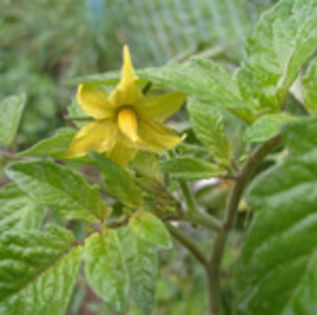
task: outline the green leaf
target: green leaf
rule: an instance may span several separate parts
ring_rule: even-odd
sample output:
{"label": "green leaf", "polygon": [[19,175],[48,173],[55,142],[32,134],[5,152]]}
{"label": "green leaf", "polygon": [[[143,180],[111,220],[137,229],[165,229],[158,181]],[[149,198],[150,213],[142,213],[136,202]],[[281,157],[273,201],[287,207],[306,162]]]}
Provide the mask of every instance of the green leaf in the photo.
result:
{"label": "green leaf", "polygon": [[[138,177],[136,180],[138,184],[144,191],[148,193],[147,198],[148,196],[146,207],[153,208],[153,207],[165,214],[175,214],[176,209],[179,208],[179,202],[162,182],[148,177]],[[151,202],[155,202],[155,206],[153,203]]]}
{"label": "green leaf", "polygon": [[121,310],[125,303],[128,281],[127,275],[125,269],[124,262],[120,247],[117,231],[113,230],[109,230],[104,232],[94,234],[85,241],[84,256],[85,262],[85,272],[88,282],[93,289],[104,301],[112,306],[117,311]]}
{"label": "green leaf", "polygon": [[115,163],[108,159],[102,155],[96,153],[91,155],[93,158],[110,193],[117,198],[124,204],[131,207],[138,207],[142,205],[143,201],[142,192],[140,188],[135,184],[133,179],[130,174]]}
{"label": "green leaf", "polygon": [[14,183],[10,183],[4,187],[0,190],[0,235],[6,231],[11,230],[24,230],[39,229],[44,213],[43,207],[36,203],[17,187]]}
{"label": "green leaf", "polygon": [[188,102],[188,109],[190,116],[192,127],[197,137],[209,150],[214,159],[221,164],[227,164],[230,162],[231,154],[231,147],[225,132],[225,128],[222,113],[214,106],[209,106],[205,104],[200,102],[193,98],[190,98]]}
{"label": "green leaf", "polygon": [[11,164],[6,170],[6,174],[17,184],[19,188],[23,191],[35,201],[48,206],[58,213],[69,219],[79,219],[87,221],[94,222],[104,219],[107,213],[106,205],[99,196],[98,188],[95,186],[89,186],[82,175],[66,168],[48,161],[30,161],[28,162],[19,162]]}
{"label": "green leaf", "polygon": [[51,156],[57,158],[62,157],[67,151],[75,134],[74,130],[70,128],[61,128],[51,137],[40,141],[28,149],[18,154],[18,156],[22,157],[27,156]]}
{"label": "green leaf", "polygon": [[316,114],[317,112],[317,88],[316,90],[317,82],[317,58],[315,58],[311,63],[305,75],[302,79],[302,85],[304,98],[305,102],[305,106],[309,113],[312,114]]}
{"label": "green leaf", "polygon": [[296,78],[302,66],[310,57],[316,49],[317,43],[317,2],[314,0],[283,0],[278,2],[275,6],[264,14],[260,20],[253,35],[248,42],[247,49],[249,56],[248,62],[243,65],[238,74],[241,93],[262,113],[278,111],[283,104],[289,88]]}
{"label": "green leaf", "polygon": [[136,156],[130,164],[130,167],[134,170],[140,175],[158,180],[160,180],[161,175],[158,155],[152,153],[139,151]]}
{"label": "green leaf", "polygon": [[22,96],[12,96],[5,99],[0,103],[0,142],[8,146],[12,144],[16,135],[17,131],[21,118],[25,102],[25,97],[21,95]]}
{"label": "green leaf", "polygon": [[[92,74],[78,77],[72,78],[67,79],[67,83],[70,84],[75,84],[90,83],[103,84],[107,86],[115,86],[119,83],[120,79],[121,76],[120,71],[108,71],[104,73],[102,73]],[[143,86],[147,84],[147,80],[138,79],[139,86]],[[138,77],[142,77],[143,70],[136,70]]]}
{"label": "green leaf", "polygon": [[1,234],[0,253],[0,313],[8,315],[60,315],[65,314],[67,306],[69,302],[79,269],[81,248],[77,247],[72,233],[60,227],[54,226],[47,227],[46,233],[36,232],[19,231]]}
{"label": "green leaf", "polygon": [[144,240],[162,247],[168,249],[172,248],[172,243],[170,235],[163,222],[158,218],[151,213],[139,210],[135,214],[131,219],[130,224],[131,230],[139,237]]}
{"label": "green leaf", "polygon": [[[315,117],[307,118],[303,120],[299,119],[288,123],[285,127],[287,128],[283,133],[283,140],[287,143],[288,151],[292,156],[304,154],[312,148],[317,146],[317,137],[314,136],[316,132],[316,127],[313,122],[317,119]],[[291,130],[291,133],[286,131]],[[306,121],[306,124],[302,123]]]}
{"label": "green leaf", "polygon": [[218,165],[207,162],[203,160],[191,157],[181,157],[179,158],[175,158],[162,162],[162,168],[164,172],[168,172],[173,178],[178,179],[190,180],[207,179],[213,177],[222,176],[226,174],[226,172],[223,168]]}
{"label": "green leaf", "polygon": [[271,138],[280,132],[282,125],[289,120],[293,118],[292,117],[283,113],[279,114],[269,114],[262,117],[255,121],[252,126],[248,127],[245,132],[243,138],[245,142],[256,142],[260,143],[265,141]]}
{"label": "green leaf", "polygon": [[67,79],[67,84],[73,84],[75,85],[85,83],[102,83],[106,85],[116,85],[120,80],[120,72],[118,71],[109,71],[104,73],[98,74],[93,74],[84,76],[80,76],[75,78],[71,78]]}
{"label": "green leaf", "polygon": [[231,111],[246,121],[251,121],[254,119],[253,108],[241,98],[240,92],[237,83],[227,71],[223,69],[220,65],[209,60],[192,60],[183,64],[173,64],[158,68],[149,68],[142,71],[141,76],[144,78],[174,90],[178,90],[182,92],[196,97],[200,100],[209,104],[214,105],[221,106]]}
{"label": "green leaf", "polygon": [[128,272],[130,281],[130,291],[133,298],[137,304],[146,314],[150,314],[154,304],[156,281],[158,273],[157,252],[157,246],[139,238],[133,233],[129,227],[119,229],[119,235],[124,257]]}
{"label": "green leaf", "polygon": [[76,127],[80,128],[87,124],[87,121],[91,120],[91,117],[87,116],[86,114],[77,102],[76,98],[75,96],[72,100],[72,102],[67,108],[68,112],[68,116],[66,118],[72,121],[72,122]]}
{"label": "green leaf", "polygon": [[316,143],[317,133],[317,117],[290,122],[283,130],[284,141],[289,150],[289,155],[280,163],[258,177],[251,186],[247,198],[250,205],[256,212],[239,261],[237,273],[238,293],[238,307],[239,313],[244,315],[251,314],[263,315],[270,314],[294,314],[307,315],[314,314],[317,306],[316,302],[317,288],[317,214],[316,210],[317,196],[317,154]]}

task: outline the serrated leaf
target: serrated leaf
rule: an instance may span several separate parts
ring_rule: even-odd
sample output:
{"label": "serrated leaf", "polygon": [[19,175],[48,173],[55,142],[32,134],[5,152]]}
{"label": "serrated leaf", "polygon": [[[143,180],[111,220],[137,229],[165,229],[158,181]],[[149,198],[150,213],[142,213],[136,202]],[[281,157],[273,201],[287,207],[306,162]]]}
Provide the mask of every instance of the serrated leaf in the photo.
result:
{"label": "serrated leaf", "polygon": [[316,114],[317,112],[317,88],[316,90],[317,82],[317,58],[315,58],[311,63],[305,75],[302,79],[302,84],[303,92],[305,103],[305,107],[309,112],[311,114]]}
{"label": "serrated leaf", "polygon": [[[317,253],[316,249],[317,239],[317,214],[316,210],[317,196],[317,150],[314,141],[307,141],[307,131],[310,130],[310,138],[317,138],[317,118],[307,118],[287,124],[283,131],[284,139],[287,147],[291,149],[288,157],[280,163],[258,177],[251,186],[247,198],[250,205],[256,212],[239,261],[237,273],[238,293],[238,313],[243,315],[252,314],[262,315],[270,314],[292,314],[309,315],[314,313],[316,309],[317,279]],[[303,148],[301,141],[306,142]]]}
{"label": "serrated leaf", "polygon": [[80,76],[75,78],[71,78],[67,79],[67,84],[75,84],[75,85],[88,82],[91,83],[102,83],[106,85],[116,85],[120,80],[120,72],[118,71],[109,71],[104,73],[98,74],[92,74],[84,76]]}
{"label": "serrated leaf", "polygon": [[226,172],[223,168],[218,165],[207,162],[203,160],[191,157],[181,157],[177,158],[173,158],[166,161],[162,162],[162,168],[164,172],[168,172],[172,178],[178,179],[191,180],[206,179],[219,176],[222,176],[226,174]]}
{"label": "serrated leaf", "polygon": [[316,49],[317,43],[317,4],[315,0],[283,0],[278,2],[275,6],[264,14],[261,18],[252,37],[249,39],[247,47],[249,59],[242,67],[239,71],[238,76],[241,92],[261,113],[278,111],[283,104],[289,88],[297,77],[298,73],[302,66],[310,57]]}
{"label": "serrated leaf", "polygon": [[170,235],[164,224],[161,220],[151,213],[139,210],[135,214],[131,219],[129,225],[132,231],[139,237],[144,240],[162,247],[168,249],[172,247],[172,243]]}
{"label": "serrated leaf", "polygon": [[17,187],[14,183],[10,183],[4,187],[0,191],[0,235],[6,231],[11,230],[24,230],[39,229],[44,213],[43,207],[36,203]]}
{"label": "serrated leaf", "polygon": [[128,272],[130,281],[130,291],[133,298],[137,304],[146,314],[150,314],[154,304],[156,281],[158,273],[157,252],[157,246],[139,238],[133,233],[129,227],[119,229],[119,235],[124,257]]}
{"label": "serrated leaf", "polygon": [[200,102],[193,98],[190,98],[188,102],[188,109],[190,116],[192,127],[197,137],[209,150],[214,159],[221,164],[227,164],[230,162],[231,152],[231,148],[230,143],[226,135],[223,117],[220,111],[214,106],[209,106],[205,104]]}
{"label": "serrated leaf", "polygon": [[241,98],[240,92],[237,84],[233,77],[218,64],[208,60],[192,60],[183,64],[173,64],[158,68],[152,68],[144,69],[141,75],[142,77],[161,85],[194,96],[198,99],[209,104],[214,105],[221,106],[231,111],[246,121],[251,121],[254,119],[253,108]]}
{"label": "serrated leaf", "polygon": [[135,184],[133,179],[131,175],[117,164],[108,159],[102,155],[98,154],[92,154],[92,156],[110,193],[117,198],[123,203],[131,207],[137,207],[141,206],[143,201],[142,192],[140,188]]}
{"label": "serrated leaf", "polygon": [[103,220],[107,213],[106,205],[99,196],[98,188],[94,186],[89,186],[84,177],[80,174],[74,171],[48,161],[30,161],[26,162],[19,162],[10,164],[6,170],[6,174],[17,184],[19,188],[37,202],[50,207],[55,211],[68,219],[79,219],[92,222]]}
{"label": "serrated leaf", "polygon": [[0,142],[8,146],[12,144],[16,135],[17,131],[21,118],[25,102],[25,97],[21,95],[22,96],[11,96],[3,100],[0,104]]}
{"label": "serrated leaf", "polygon": [[252,126],[248,127],[245,132],[242,139],[246,142],[256,142],[260,143],[265,141],[271,138],[279,133],[283,124],[292,118],[292,116],[283,113],[279,114],[269,114],[262,117],[255,121]]}
{"label": "serrated leaf", "polygon": [[85,241],[84,256],[85,262],[85,272],[88,282],[93,289],[104,301],[112,306],[117,311],[121,310],[125,303],[128,281],[125,269],[124,262],[117,233],[115,230],[110,230],[94,234]]}
{"label": "serrated leaf", "polygon": [[40,141],[28,149],[24,151],[19,153],[18,156],[22,157],[27,156],[51,156],[57,158],[62,157],[67,151],[75,134],[74,130],[70,128],[62,128],[57,130],[55,134],[51,137]]}
{"label": "serrated leaf", "polygon": [[31,314],[38,315],[60,315],[65,314],[66,310],[79,269],[81,248],[77,247],[72,233],[60,227],[54,226],[50,226],[45,233],[20,231],[1,234],[0,253],[0,313],[8,315],[27,315]]}

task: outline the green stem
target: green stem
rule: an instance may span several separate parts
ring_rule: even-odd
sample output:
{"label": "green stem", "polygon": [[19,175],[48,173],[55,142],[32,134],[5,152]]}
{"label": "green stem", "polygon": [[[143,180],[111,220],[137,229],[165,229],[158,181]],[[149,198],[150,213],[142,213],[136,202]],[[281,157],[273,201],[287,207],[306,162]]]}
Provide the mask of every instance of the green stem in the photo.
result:
{"label": "green stem", "polygon": [[185,200],[188,210],[190,213],[194,213],[198,212],[194,199],[194,198],[186,182],[182,180],[179,180],[179,183]]}
{"label": "green stem", "polygon": [[[195,202],[194,197],[191,192],[186,181],[184,180],[179,180],[180,187],[185,200],[187,206],[187,210],[191,213],[195,213],[199,211],[198,210]],[[175,152],[171,151],[169,151],[169,155],[171,158],[175,158]]]}
{"label": "green stem", "polygon": [[237,176],[236,181],[229,195],[227,205],[225,218],[223,226],[214,243],[211,259],[207,269],[210,306],[210,314],[215,315],[221,315],[221,294],[220,271],[222,259],[228,236],[234,225],[237,209],[244,190],[254,172],[259,164],[268,153],[280,143],[281,138],[280,136],[276,136],[256,148],[254,152],[249,157],[242,167]]}
{"label": "green stem", "polygon": [[201,212],[194,212],[186,214],[185,214],[184,218],[193,223],[196,224],[204,226],[214,231],[219,232],[222,230],[222,222],[218,219],[210,215],[205,214]]}
{"label": "green stem", "polygon": [[191,192],[186,182],[180,179],[179,183],[188,209],[188,213],[184,213],[185,217],[185,219],[187,219],[193,223],[194,223],[205,226],[213,230],[218,232],[222,229],[222,225],[221,221],[217,219],[212,216],[205,214],[199,211],[196,205],[194,197]]}
{"label": "green stem", "polygon": [[174,227],[174,226],[167,222],[165,222],[165,224],[167,228],[174,237],[176,239],[185,247],[189,250],[194,257],[203,265],[206,267],[208,266],[208,261],[207,259],[201,250],[198,246],[195,241],[194,241],[188,236],[180,230]]}

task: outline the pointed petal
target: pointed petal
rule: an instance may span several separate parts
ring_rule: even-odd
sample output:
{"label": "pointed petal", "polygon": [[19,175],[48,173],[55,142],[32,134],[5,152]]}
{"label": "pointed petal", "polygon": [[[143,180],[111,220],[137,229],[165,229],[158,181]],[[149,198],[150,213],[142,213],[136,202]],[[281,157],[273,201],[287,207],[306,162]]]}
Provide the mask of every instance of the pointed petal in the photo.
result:
{"label": "pointed petal", "polygon": [[129,47],[126,45],[124,45],[123,50],[123,59],[122,76],[122,80],[126,82],[130,82],[135,80],[136,78],[131,58]]}
{"label": "pointed petal", "polygon": [[118,133],[118,129],[113,119],[109,119],[105,120],[99,120],[88,124],[81,129],[75,136],[65,157],[78,157],[87,155],[88,152],[93,151],[101,152],[105,152],[111,149],[114,145],[116,141],[116,136]]}
{"label": "pointed petal", "polygon": [[108,98],[107,92],[103,86],[99,84],[86,83],[79,85],[77,95],[77,100],[79,104],[86,114],[96,119],[104,119],[113,116],[114,112],[109,101],[107,101],[107,96]]}
{"label": "pointed petal", "polygon": [[123,107],[125,108],[120,109],[118,113],[118,124],[119,128],[123,135],[124,135],[130,139],[131,141],[135,143],[139,141],[138,130],[138,122],[137,117],[134,110],[133,109],[128,107]]}
{"label": "pointed petal", "polygon": [[123,167],[126,167],[130,161],[134,158],[138,150],[138,149],[122,135],[119,133],[115,144],[112,149],[108,152],[107,153],[107,157],[114,161],[116,163]]}
{"label": "pointed petal", "polygon": [[143,98],[143,94],[141,89],[137,83],[138,78],[135,74],[128,46],[126,44],[123,49],[123,64],[121,76],[121,80],[115,89],[108,98],[114,106],[127,105],[134,105],[140,102]]}
{"label": "pointed petal", "polygon": [[186,98],[186,95],[180,92],[175,92],[166,94],[162,95],[144,98],[140,104],[136,106],[136,111],[148,117],[157,121],[162,122],[177,112],[184,103]]}
{"label": "pointed petal", "polygon": [[139,121],[139,137],[140,135],[142,145],[141,146],[142,149],[154,152],[163,152],[171,149],[178,145],[184,138],[179,137],[176,133],[162,124],[148,118],[142,117]]}

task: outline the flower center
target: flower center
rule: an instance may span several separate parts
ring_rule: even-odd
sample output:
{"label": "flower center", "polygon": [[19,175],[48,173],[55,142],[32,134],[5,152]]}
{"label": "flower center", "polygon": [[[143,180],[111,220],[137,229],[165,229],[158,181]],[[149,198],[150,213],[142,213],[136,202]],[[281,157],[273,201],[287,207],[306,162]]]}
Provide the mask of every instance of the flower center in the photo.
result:
{"label": "flower center", "polygon": [[118,110],[117,119],[118,126],[121,132],[132,141],[135,142],[139,141],[138,130],[138,122],[136,114],[134,110],[130,107],[124,107]]}

